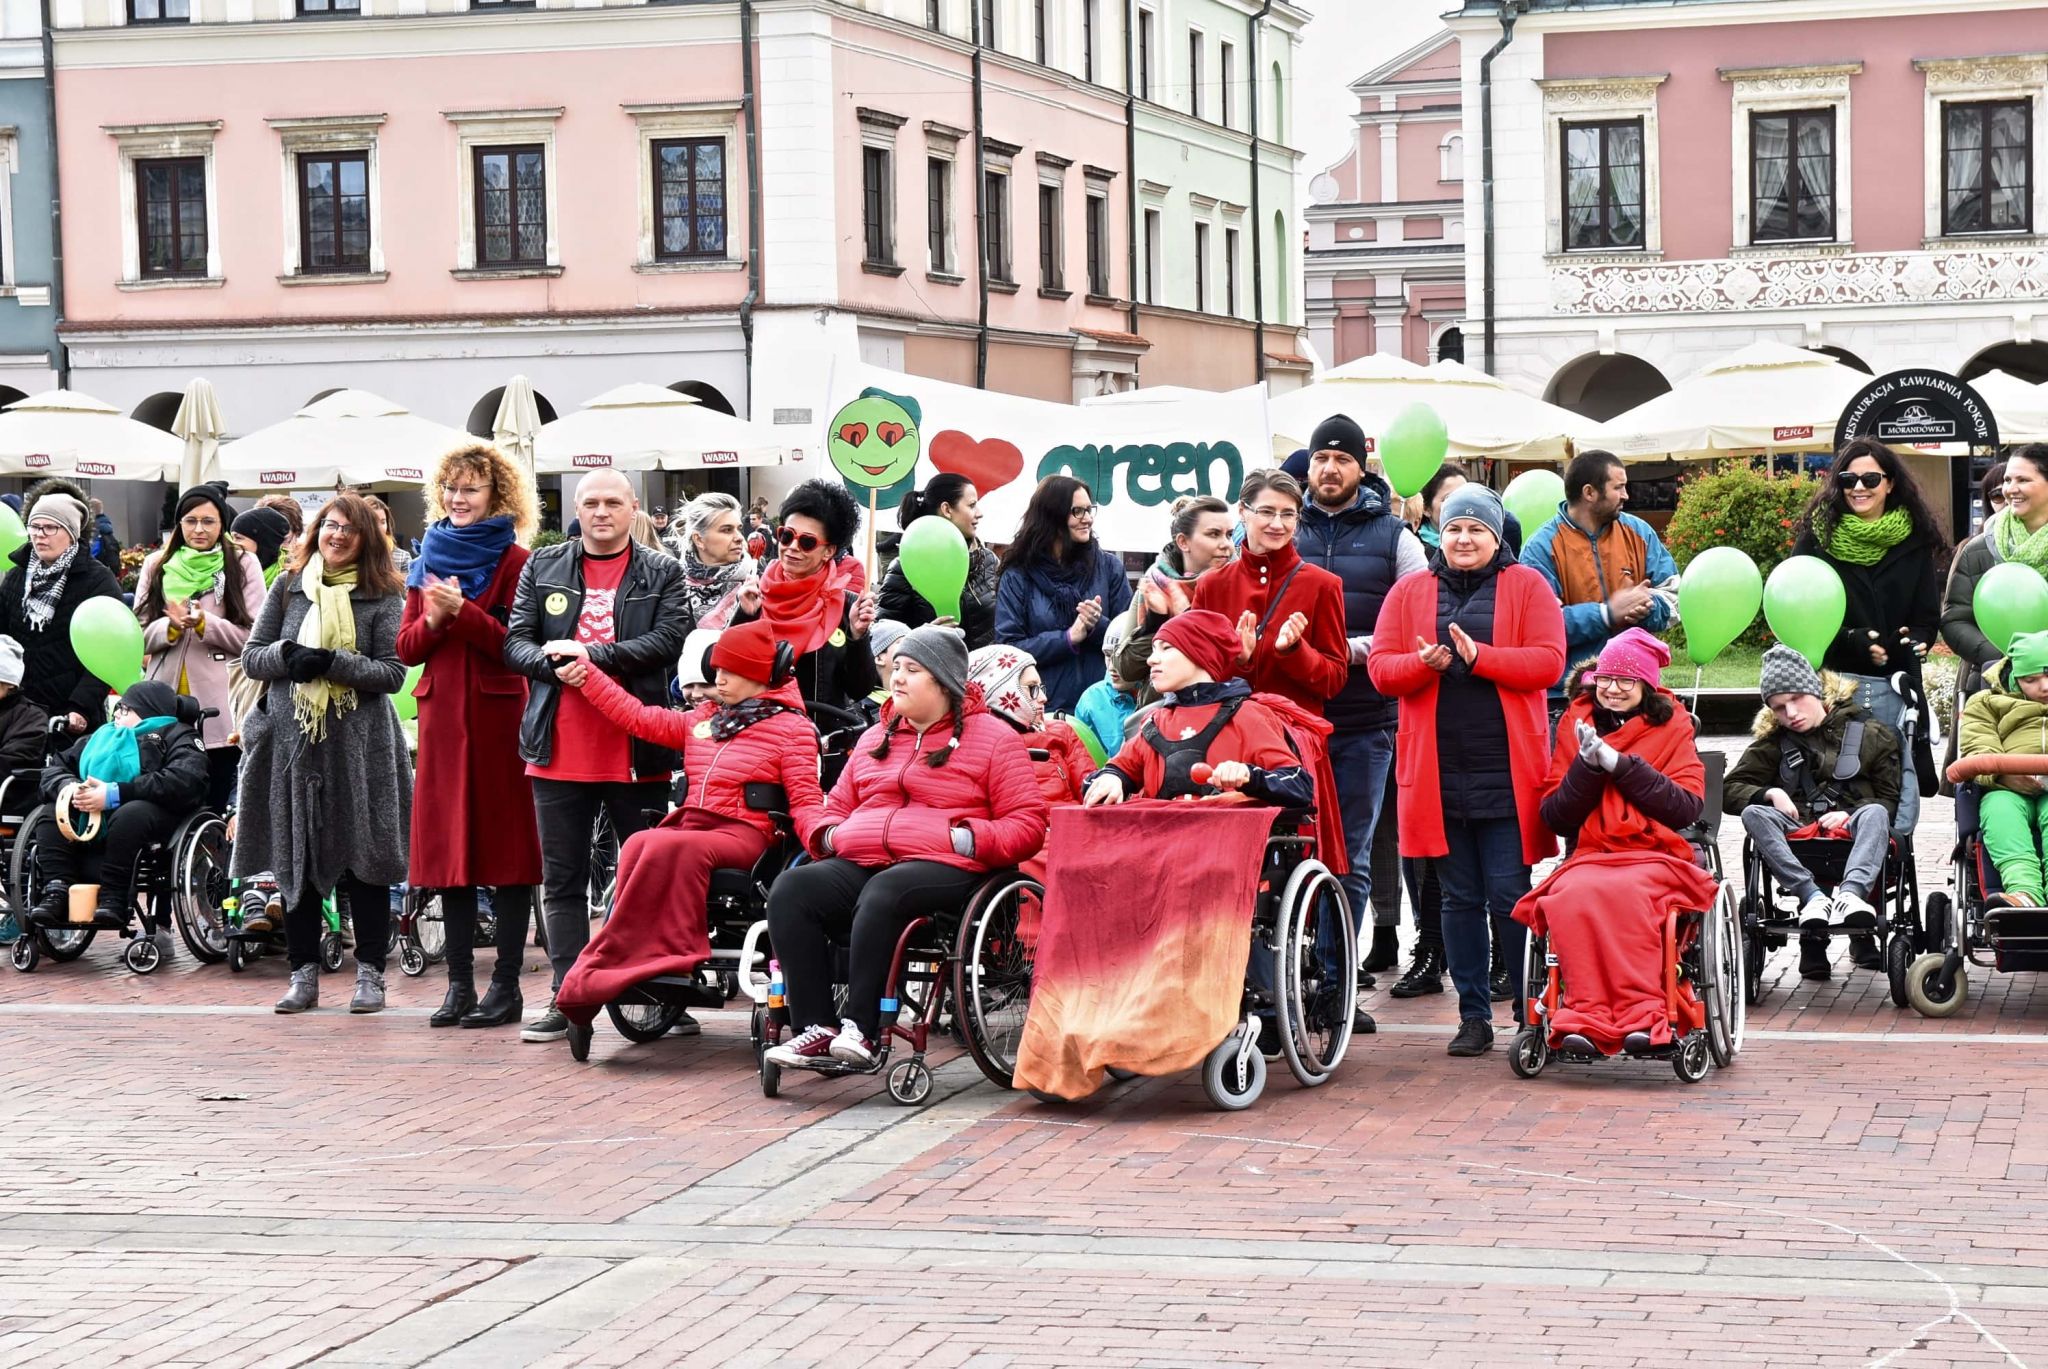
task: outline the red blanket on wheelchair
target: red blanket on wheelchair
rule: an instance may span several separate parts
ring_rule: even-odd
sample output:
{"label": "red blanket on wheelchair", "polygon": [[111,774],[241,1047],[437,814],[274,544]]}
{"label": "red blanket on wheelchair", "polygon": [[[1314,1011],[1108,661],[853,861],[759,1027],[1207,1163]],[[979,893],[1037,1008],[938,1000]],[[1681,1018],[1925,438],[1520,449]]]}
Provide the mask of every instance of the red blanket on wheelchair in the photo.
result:
{"label": "red blanket on wheelchair", "polygon": [[1275,810],[1247,803],[1134,801],[1100,809],[1054,807],[1046,846],[1048,871],[1028,1016],[1018,1051],[1014,1086],[1069,1098],[1085,1097],[1099,1087],[1109,1066],[1155,1076],[1194,1068],[1240,1019],[1254,905]]}
{"label": "red blanket on wheelchair", "polygon": [[[1605,1053],[1618,1053],[1627,1034],[1645,1030],[1658,1047],[1704,1024],[1704,1010],[1687,983],[1678,985],[1676,1019],[1668,1009],[1665,982],[1667,967],[1678,947],[1665,947],[1666,914],[1673,909],[1711,909],[1718,888],[1710,875],[1693,862],[1662,853],[1636,850],[1575,853],[1515,906],[1514,917],[1547,938],[1561,970],[1562,992],[1550,1021],[1550,1041],[1566,1033],[1580,1033]],[[1527,993],[1540,998],[1545,986],[1532,982]]]}

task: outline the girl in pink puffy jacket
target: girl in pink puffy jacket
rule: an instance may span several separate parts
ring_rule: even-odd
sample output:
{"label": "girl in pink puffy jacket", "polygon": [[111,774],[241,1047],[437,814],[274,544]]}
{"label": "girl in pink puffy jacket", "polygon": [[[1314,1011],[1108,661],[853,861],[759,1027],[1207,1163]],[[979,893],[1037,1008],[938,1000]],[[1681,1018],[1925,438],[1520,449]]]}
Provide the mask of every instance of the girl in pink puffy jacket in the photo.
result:
{"label": "girl in pink puffy jacket", "polygon": [[[768,918],[771,941],[783,972],[794,1035],[766,1057],[784,1068],[808,1068],[829,1062],[863,1066],[873,1061],[888,970],[901,929],[915,916],[960,909],[986,872],[1015,865],[1040,851],[1050,815],[1020,734],[986,709],[979,687],[969,684],[966,642],[958,630],[934,624],[910,632],[898,643],[882,719],[864,735],[831,795],[808,844],[815,861],[786,872],[770,890]],[[831,949],[836,942],[848,946],[848,990],[843,1018],[833,1011]]]}

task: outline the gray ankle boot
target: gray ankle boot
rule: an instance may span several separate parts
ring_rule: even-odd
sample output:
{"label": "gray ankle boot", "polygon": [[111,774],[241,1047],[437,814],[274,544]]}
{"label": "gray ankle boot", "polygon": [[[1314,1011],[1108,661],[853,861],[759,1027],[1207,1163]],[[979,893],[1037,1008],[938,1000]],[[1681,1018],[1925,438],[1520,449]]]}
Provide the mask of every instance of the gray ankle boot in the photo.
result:
{"label": "gray ankle boot", "polygon": [[316,963],[295,968],[292,972],[289,990],[283,998],[279,1000],[274,1009],[278,1014],[294,1014],[317,1008],[319,999],[319,968]]}
{"label": "gray ankle boot", "polygon": [[354,993],[349,1009],[351,1013],[362,1014],[381,1012],[385,1006],[384,972],[367,964],[359,963]]}

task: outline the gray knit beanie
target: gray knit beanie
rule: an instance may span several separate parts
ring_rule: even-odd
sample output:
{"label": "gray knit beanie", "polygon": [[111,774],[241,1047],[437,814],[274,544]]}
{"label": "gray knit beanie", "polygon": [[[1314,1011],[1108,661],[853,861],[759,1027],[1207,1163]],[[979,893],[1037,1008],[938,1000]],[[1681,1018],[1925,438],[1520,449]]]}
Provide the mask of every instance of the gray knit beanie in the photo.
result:
{"label": "gray knit beanie", "polygon": [[1820,697],[1823,687],[1820,677],[1802,653],[1781,642],[1770,647],[1763,655],[1759,688],[1765,704],[1779,694],[1805,694]]}
{"label": "gray knit beanie", "polygon": [[897,658],[907,657],[916,661],[931,673],[948,695],[956,700],[964,697],[969,675],[969,654],[963,633],[955,628],[929,624],[906,633],[896,646]]}
{"label": "gray knit beanie", "polygon": [[1475,482],[1467,482],[1446,497],[1440,512],[1439,529],[1446,528],[1456,519],[1467,518],[1479,521],[1489,528],[1498,540],[1504,537],[1505,511],[1499,495],[1492,490]]}

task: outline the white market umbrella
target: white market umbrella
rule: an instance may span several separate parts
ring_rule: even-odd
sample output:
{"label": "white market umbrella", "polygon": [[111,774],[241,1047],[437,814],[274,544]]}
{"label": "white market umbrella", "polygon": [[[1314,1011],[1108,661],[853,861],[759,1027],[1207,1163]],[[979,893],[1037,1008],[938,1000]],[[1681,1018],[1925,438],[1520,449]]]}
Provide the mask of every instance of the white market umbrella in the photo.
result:
{"label": "white market umbrella", "polygon": [[2000,442],[2013,445],[2048,441],[2048,386],[2034,385],[2004,371],[1995,370],[1981,375],[1969,383],[1992,410],[1997,420]]}
{"label": "white market umbrella", "polygon": [[646,382],[620,386],[591,400],[579,410],[542,426],[536,442],[536,472],[545,475],[600,469],[677,471],[719,467],[780,465],[787,459],[789,448],[770,429],[702,406],[693,397]]}
{"label": "white market umbrella", "polygon": [[1451,361],[1424,368],[1400,358],[1381,354],[1347,363],[1308,387],[1271,399],[1269,409],[1276,451],[1305,447],[1318,423],[1335,413],[1344,413],[1356,420],[1369,438],[1377,438],[1403,410],[1416,403],[1428,404],[1442,419],[1449,437],[1449,459],[1502,458],[1519,461],[1561,462],[1595,427],[1588,419],[1509,388],[1499,380]]}
{"label": "white market umbrella", "polygon": [[1688,460],[1767,451],[1832,451],[1835,432],[1844,409],[1872,380],[1869,375],[1823,354],[1767,341],[1754,343],[1682,380],[1671,390],[1598,426],[1588,441],[1628,460],[1661,459]]}
{"label": "white market umbrella", "polygon": [[493,440],[501,450],[524,466],[531,475],[535,469],[535,441],[542,425],[531,382],[520,374],[505,386],[493,424]]}
{"label": "white market umbrella", "polygon": [[417,417],[402,406],[362,390],[342,390],[310,404],[291,417],[226,444],[221,450],[221,473],[234,490],[324,488],[338,485],[421,484],[445,453],[476,441],[470,433]]}
{"label": "white market umbrella", "polygon": [[0,414],[0,475],[40,477],[56,475],[90,479],[165,481],[176,477],[184,445],[169,433],[125,416],[114,406],[75,391],[55,390],[18,400]]}
{"label": "white market umbrella", "polygon": [[172,425],[172,434],[183,442],[183,449],[178,481],[181,491],[220,477],[219,445],[226,431],[216,394],[209,380],[196,377],[189,383]]}

